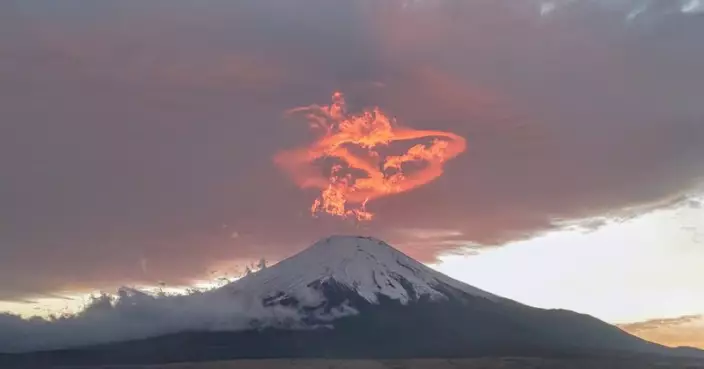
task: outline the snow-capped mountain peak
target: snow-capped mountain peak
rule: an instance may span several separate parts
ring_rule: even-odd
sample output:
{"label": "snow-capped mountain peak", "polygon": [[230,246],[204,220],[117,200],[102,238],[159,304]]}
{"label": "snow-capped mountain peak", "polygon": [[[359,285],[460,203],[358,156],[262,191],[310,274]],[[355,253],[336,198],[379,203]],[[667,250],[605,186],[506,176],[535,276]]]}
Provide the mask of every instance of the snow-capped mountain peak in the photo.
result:
{"label": "snow-capped mountain peak", "polygon": [[333,285],[351,291],[369,303],[378,303],[381,296],[395,300],[403,304],[423,298],[434,300],[447,298],[446,291],[448,287],[476,297],[497,300],[501,298],[479,289],[460,282],[439,273],[395,249],[386,243],[375,238],[354,236],[332,236],[321,240],[302,252],[275,265],[247,276],[225,287],[228,293],[257,297],[269,303],[295,300],[298,305],[305,307],[319,306],[327,298],[321,290],[321,285]]}

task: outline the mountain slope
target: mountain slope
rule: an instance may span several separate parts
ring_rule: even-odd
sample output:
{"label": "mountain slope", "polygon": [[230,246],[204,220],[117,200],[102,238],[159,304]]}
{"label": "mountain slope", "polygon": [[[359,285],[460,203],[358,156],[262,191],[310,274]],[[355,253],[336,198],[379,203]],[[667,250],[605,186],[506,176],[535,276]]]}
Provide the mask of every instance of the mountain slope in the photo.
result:
{"label": "mountain slope", "polygon": [[381,241],[372,238],[335,236],[322,240],[301,253],[231,284],[198,297],[206,301],[244,301],[261,308],[288,312],[279,319],[275,313],[260,321],[252,321],[249,329],[234,331],[192,330],[149,339],[74,349],[12,356],[12,359],[25,365],[41,363],[84,364],[107,363],[149,363],[218,360],[242,358],[304,357],[373,358],[504,356],[583,357],[649,355],[685,355],[684,351],[673,350],[641,340],[595,318],[568,311],[536,309],[489,293],[452,279],[425,266]]}
{"label": "mountain slope", "polygon": [[405,305],[423,298],[431,300],[444,300],[448,298],[441,287],[448,287],[465,294],[494,301],[509,301],[441,274],[400,252],[382,241],[366,237],[333,236],[322,240],[300,253],[273,266],[252,274],[229,285],[212,292],[219,295],[226,294],[242,297],[259,299],[267,305],[280,304],[294,304],[302,308],[314,309],[321,306],[331,307],[332,303],[321,289],[325,286],[335,286],[370,304],[378,304],[381,298],[391,299]]}

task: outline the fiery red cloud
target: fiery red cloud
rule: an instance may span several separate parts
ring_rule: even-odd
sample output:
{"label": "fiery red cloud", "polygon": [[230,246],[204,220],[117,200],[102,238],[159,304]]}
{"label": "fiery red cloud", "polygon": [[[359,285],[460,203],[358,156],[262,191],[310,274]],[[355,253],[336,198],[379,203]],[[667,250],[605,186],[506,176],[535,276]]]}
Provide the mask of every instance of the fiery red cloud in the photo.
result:
{"label": "fiery red cloud", "polygon": [[[312,214],[325,213],[342,217],[350,217],[360,220],[371,220],[374,215],[365,208],[368,202],[377,198],[409,191],[429,183],[443,174],[443,164],[466,150],[465,138],[449,132],[429,130],[419,130],[403,127],[377,107],[365,110],[359,114],[349,113],[343,93],[337,92],[332,97],[332,104],[323,106],[315,105],[290,110],[288,114],[303,114],[312,129],[321,132],[320,137],[309,146],[281,152],[275,157],[275,162],[285,170],[300,188],[318,188],[322,192],[311,207]],[[408,145],[397,156],[392,153],[397,149]]]}

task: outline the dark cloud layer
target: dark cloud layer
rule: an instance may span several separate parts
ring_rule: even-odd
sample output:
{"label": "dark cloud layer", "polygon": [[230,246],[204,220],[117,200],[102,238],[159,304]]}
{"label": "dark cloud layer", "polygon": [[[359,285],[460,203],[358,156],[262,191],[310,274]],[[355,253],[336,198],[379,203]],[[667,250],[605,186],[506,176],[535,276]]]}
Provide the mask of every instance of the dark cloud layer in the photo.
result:
{"label": "dark cloud layer", "polygon": [[[554,220],[592,216],[671,198],[697,184],[704,173],[704,85],[701,16],[672,12],[644,22],[628,22],[624,13],[603,8],[595,2],[540,17],[536,8],[509,1],[430,1],[426,2],[317,0],[273,1],[248,0],[233,2],[140,1],[89,2],[11,1],[0,4],[0,245],[0,299],[18,298],[64,288],[90,288],[160,280],[182,283],[224,260],[284,257],[330,232],[365,233],[387,238],[423,259],[465,243],[494,244],[554,227]],[[273,154],[312,139],[303,123],[285,120],[282,113],[292,107],[326,102],[334,90],[343,90],[353,106],[380,105],[409,127],[454,131],[468,139],[469,151],[447,165],[445,175],[425,188],[369,204],[379,220],[359,227],[332,219],[312,219],[306,211],[315,194],[298,190],[272,162]],[[417,238],[422,231],[450,231],[439,238]]]}

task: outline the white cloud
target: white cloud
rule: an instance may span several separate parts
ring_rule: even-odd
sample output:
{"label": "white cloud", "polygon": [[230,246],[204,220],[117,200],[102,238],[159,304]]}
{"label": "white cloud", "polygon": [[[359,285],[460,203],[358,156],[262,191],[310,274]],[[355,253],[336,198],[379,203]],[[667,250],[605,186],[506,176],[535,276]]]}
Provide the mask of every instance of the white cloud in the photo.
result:
{"label": "white cloud", "polygon": [[[93,297],[87,307],[77,314],[45,319],[37,317],[26,319],[10,314],[0,314],[0,352],[16,352],[59,348],[143,338],[188,330],[239,330],[251,328],[251,323],[255,321],[266,326],[295,325],[300,317],[296,310],[278,306],[263,307],[258,299],[248,299],[236,295],[195,291],[184,295],[154,295],[128,288],[121,288],[116,297],[105,294]],[[340,315],[349,315],[350,311],[340,311]]]}
{"label": "white cloud", "polygon": [[540,14],[541,16],[545,16],[551,13],[555,10],[557,6],[554,2],[544,2],[540,4]]}
{"label": "white cloud", "polygon": [[699,13],[704,12],[704,6],[700,0],[689,0],[681,6],[681,11],[684,13]]}

